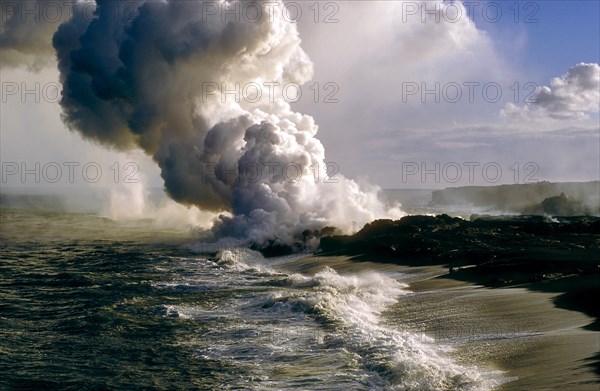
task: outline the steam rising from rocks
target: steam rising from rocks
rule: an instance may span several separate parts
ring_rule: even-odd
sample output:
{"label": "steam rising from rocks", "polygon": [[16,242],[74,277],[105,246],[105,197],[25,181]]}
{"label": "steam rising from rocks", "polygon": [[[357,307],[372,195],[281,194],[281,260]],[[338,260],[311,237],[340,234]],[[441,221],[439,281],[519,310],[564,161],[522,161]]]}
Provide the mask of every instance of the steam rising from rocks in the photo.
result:
{"label": "steam rising from rocks", "polygon": [[[244,18],[222,22],[222,13],[213,13],[208,10],[239,6],[238,2],[166,1],[137,1],[133,12],[129,2],[97,0],[96,18],[87,21],[83,13],[73,12],[73,18],[60,26],[53,39],[58,59],[63,91],[62,105],[64,122],[89,140],[120,150],[139,148],[152,157],[160,167],[166,191],[177,202],[206,210],[231,213],[222,215],[213,228],[215,235],[246,238],[258,243],[272,239],[287,243],[295,240],[302,231],[333,225],[345,231],[357,230],[365,223],[382,216],[399,217],[400,210],[387,210],[377,197],[377,189],[361,187],[355,182],[337,174],[329,181],[323,145],[315,138],[318,128],[312,117],[294,112],[284,97],[283,87],[289,84],[301,85],[311,79],[313,65],[301,47],[296,26],[283,18],[283,2],[256,3],[262,16],[254,21]],[[231,99],[227,90],[237,84],[242,85],[275,86],[267,91],[263,89],[260,99]],[[228,175],[228,170],[254,167],[257,175]],[[220,87],[207,93],[207,85]],[[288,175],[298,169],[298,175]]]}

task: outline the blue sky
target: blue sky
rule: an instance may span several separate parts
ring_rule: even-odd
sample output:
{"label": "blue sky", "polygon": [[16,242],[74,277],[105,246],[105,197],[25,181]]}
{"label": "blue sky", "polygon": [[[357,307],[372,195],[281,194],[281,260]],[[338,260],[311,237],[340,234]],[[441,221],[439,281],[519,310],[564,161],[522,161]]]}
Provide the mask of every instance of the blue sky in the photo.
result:
{"label": "blue sky", "polygon": [[[600,62],[600,1],[595,0],[571,1],[560,0],[520,1],[509,0],[492,2],[501,7],[503,14],[496,24],[485,20],[483,10],[489,1],[472,1],[474,13],[472,17],[478,28],[489,33],[501,50],[514,51],[514,37],[520,35],[524,42],[512,59],[523,67],[535,69],[535,73],[539,78],[537,82],[542,83],[565,72],[565,70],[579,62],[596,63]],[[515,23],[515,11],[518,7],[519,13],[518,22]],[[494,19],[493,8],[489,6],[490,18]]]}

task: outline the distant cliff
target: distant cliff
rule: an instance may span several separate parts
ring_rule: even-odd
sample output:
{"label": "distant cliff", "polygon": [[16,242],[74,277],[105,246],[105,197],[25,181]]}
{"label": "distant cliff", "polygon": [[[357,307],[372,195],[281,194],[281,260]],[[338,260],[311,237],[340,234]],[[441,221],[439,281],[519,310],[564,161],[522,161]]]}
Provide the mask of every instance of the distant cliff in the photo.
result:
{"label": "distant cliff", "polygon": [[537,214],[543,214],[559,216],[574,215],[600,215],[600,180],[591,182],[580,182],[562,183],[540,182],[536,183],[493,186],[474,186],[450,188],[434,191],[432,195],[431,206],[462,205],[469,205],[475,207],[482,207],[510,213]]}

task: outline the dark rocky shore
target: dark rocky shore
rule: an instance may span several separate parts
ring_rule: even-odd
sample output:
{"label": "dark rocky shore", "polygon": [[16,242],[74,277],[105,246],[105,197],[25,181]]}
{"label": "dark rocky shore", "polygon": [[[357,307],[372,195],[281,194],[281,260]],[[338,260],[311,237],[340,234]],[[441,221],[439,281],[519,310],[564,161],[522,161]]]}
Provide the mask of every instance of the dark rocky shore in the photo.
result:
{"label": "dark rocky shore", "polygon": [[597,319],[589,328],[600,330],[600,307],[597,302],[600,292],[600,218],[590,216],[549,218],[541,216],[472,216],[470,221],[443,215],[437,216],[408,216],[396,221],[390,220],[374,221],[352,236],[329,236],[321,238],[320,249],[324,255],[351,255],[356,262],[363,260],[389,262],[413,266],[429,264],[447,265],[449,272],[447,278],[466,280],[493,287],[524,285],[530,289],[563,293],[554,301],[557,306],[581,311]]}

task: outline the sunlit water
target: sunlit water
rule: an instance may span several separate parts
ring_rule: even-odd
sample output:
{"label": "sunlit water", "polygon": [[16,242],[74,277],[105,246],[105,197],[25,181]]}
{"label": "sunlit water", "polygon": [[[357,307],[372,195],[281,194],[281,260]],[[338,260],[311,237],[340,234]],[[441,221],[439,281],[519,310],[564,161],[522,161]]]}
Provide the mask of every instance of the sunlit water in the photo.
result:
{"label": "sunlit water", "polygon": [[370,271],[341,275],[327,266],[310,275],[284,273],[280,266],[299,257],[264,260],[258,253],[240,248],[222,248],[214,259],[198,253],[198,245],[188,233],[159,230],[149,222],[119,223],[90,214],[55,213],[3,208],[2,215],[0,274],[0,386],[10,389],[256,389],[364,390],[379,389],[417,390],[438,389],[489,389],[506,381],[503,373],[455,363],[448,354],[449,346],[401,326],[391,327],[386,320],[386,310],[410,293],[399,276]]}

